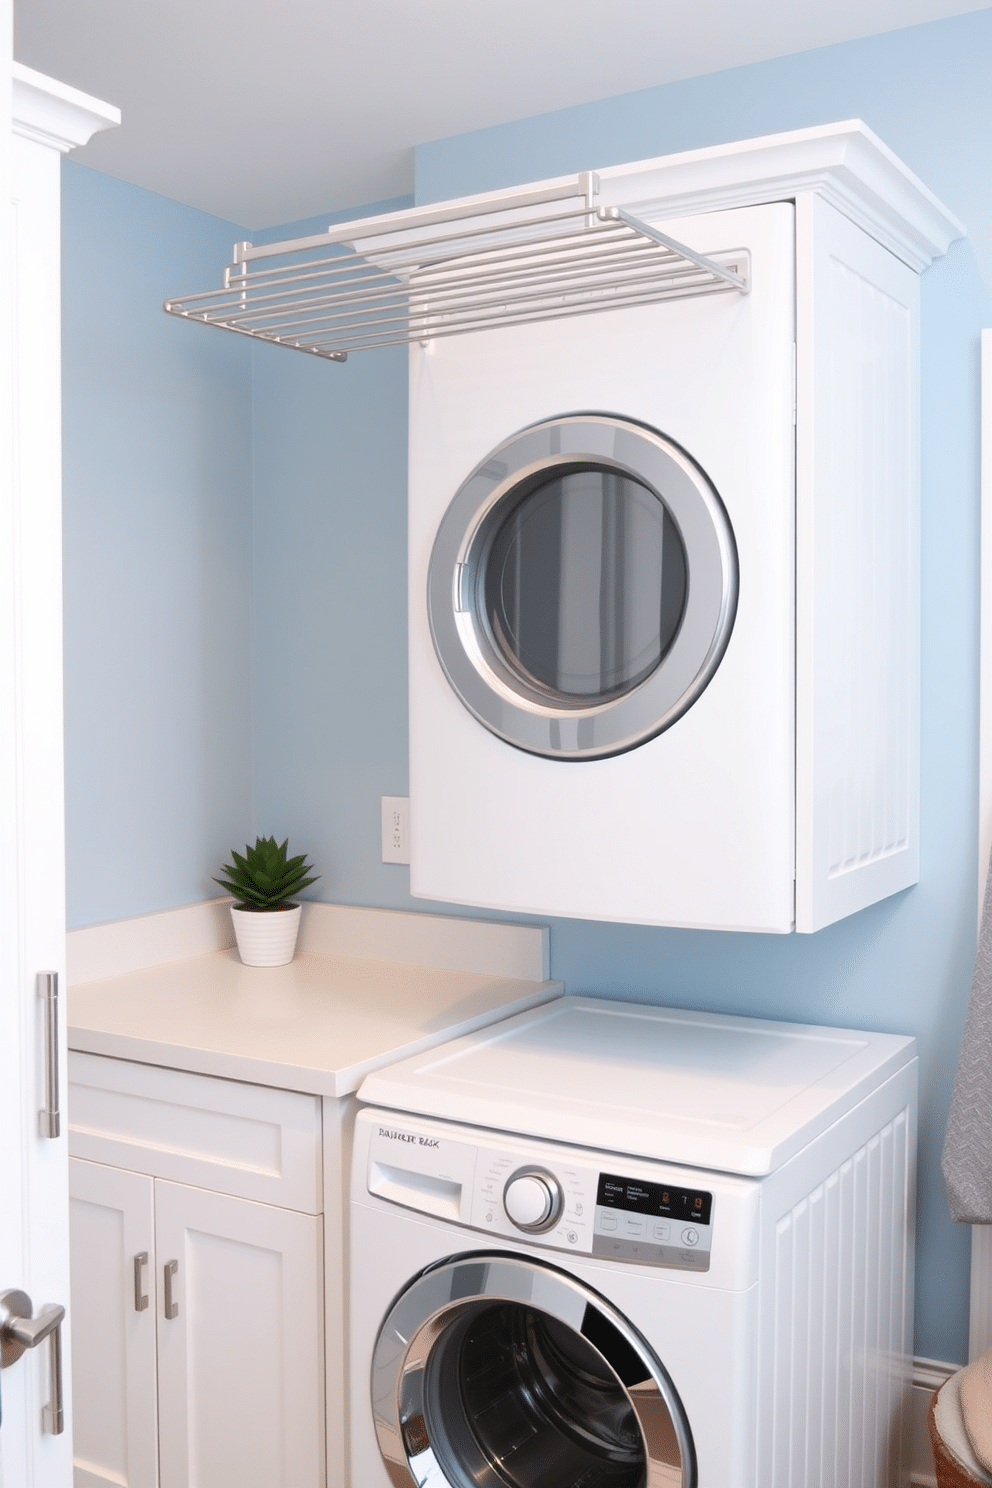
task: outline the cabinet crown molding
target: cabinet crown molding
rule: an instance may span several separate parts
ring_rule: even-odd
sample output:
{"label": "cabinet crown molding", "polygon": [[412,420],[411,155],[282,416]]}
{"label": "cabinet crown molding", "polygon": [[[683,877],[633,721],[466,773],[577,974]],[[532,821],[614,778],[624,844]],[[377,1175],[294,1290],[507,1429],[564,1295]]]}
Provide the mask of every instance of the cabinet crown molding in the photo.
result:
{"label": "cabinet crown molding", "polygon": [[819,194],[918,273],[944,254],[952,242],[966,234],[964,225],[863,121],[856,119],[688,151],[600,170],[600,203],[626,206],[650,222],[707,211],[792,199],[808,191]]}
{"label": "cabinet crown molding", "polygon": [[86,144],[95,133],[120,125],[121,114],[118,108],[16,62],[12,65],[12,126],[15,133],[63,153]]}

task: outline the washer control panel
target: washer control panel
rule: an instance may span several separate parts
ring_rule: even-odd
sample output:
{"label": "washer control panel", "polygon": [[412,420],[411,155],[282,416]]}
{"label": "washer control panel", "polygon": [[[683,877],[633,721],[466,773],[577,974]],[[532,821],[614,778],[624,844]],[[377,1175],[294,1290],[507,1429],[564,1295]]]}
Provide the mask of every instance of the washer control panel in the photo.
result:
{"label": "washer control panel", "polygon": [[526,1162],[520,1152],[487,1147],[478,1149],[470,1221],[474,1227],[504,1236],[527,1237],[562,1249],[591,1253],[593,1246],[593,1220],[597,1174],[586,1166]]}
{"label": "washer control panel", "polygon": [[712,1229],[713,1194],[707,1191],[673,1186],[603,1172],[599,1174],[593,1254],[702,1271],[709,1270]]}
{"label": "washer control panel", "polygon": [[714,1200],[711,1192],[570,1162],[561,1150],[535,1158],[534,1147],[480,1145],[442,1134],[440,1123],[421,1128],[400,1118],[379,1124],[371,1135],[367,1181],[369,1192],[396,1203],[495,1236],[527,1240],[542,1246],[641,1264],[704,1272],[710,1269]]}
{"label": "washer control panel", "polygon": [[713,1195],[709,1191],[665,1184],[590,1168],[521,1164],[518,1154],[479,1149],[471,1222],[478,1228],[501,1233],[523,1233],[565,1249],[582,1251],[607,1258],[695,1271],[709,1270],[712,1239]]}

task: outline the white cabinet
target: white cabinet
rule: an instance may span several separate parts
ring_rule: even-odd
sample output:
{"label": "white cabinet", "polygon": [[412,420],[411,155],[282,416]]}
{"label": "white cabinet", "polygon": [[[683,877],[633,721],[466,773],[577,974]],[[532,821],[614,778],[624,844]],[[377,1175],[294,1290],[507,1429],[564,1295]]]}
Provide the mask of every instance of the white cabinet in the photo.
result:
{"label": "white cabinet", "polygon": [[[160,1488],[303,1488],[323,1482],[322,1255],[320,1218],[158,1180],[155,1185],[158,1299]],[[164,1269],[178,1260],[170,1290],[174,1317],[168,1318],[165,1305]]]}
{"label": "white cabinet", "polygon": [[320,1168],[320,1103],[312,1097],[74,1053],[70,1060],[71,1239],[74,1328],[72,1367],[80,1404],[75,1446],[75,1488],[125,1484],[127,1488],[321,1488],[324,1483],[323,1250]]}
{"label": "white cabinet", "polygon": [[137,1278],[145,1296],[150,1282],[148,1264],[153,1253],[154,1221],[153,1180],[147,1176],[71,1158],[69,1166],[71,1290],[75,1325],[72,1346],[72,1376],[79,1407],[74,1434],[74,1488],[97,1488],[110,1483],[128,1488],[155,1488],[157,1477],[156,1348],[155,1313],[149,1304],[139,1310],[135,1304],[135,1257],[146,1256]]}

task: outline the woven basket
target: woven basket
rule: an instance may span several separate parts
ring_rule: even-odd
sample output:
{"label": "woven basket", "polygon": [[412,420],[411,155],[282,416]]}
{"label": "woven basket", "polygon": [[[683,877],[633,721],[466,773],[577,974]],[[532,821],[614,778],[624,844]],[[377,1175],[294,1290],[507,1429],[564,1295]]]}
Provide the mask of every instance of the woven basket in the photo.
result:
{"label": "woven basket", "polygon": [[985,1488],[985,1482],[970,1472],[967,1467],[949,1452],[940,1436],[936,1425],[935,1412],[939,1390],[934,1392],[928,1408],[927,1423],[934,1456],[937,1488]]}

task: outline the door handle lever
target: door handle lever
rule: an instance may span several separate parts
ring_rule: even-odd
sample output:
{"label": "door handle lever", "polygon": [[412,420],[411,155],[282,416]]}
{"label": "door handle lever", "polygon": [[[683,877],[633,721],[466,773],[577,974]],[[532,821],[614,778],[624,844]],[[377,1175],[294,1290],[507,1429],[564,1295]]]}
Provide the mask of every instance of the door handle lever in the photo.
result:
{"label": "door handle lever", "polygon": [[49,1361],[51,1397],[43,1412],[44,1429],[52,1434],[61,1434],[64,1429],[61,1328],[66,1309],[60,1304],[48,1304],[40,1308],[37,1316],[33,1316],[33,1307],[30,1297],[23,1291],[12,1289],[0,1293],[0,1367],[6,1368],[19,1360],[26,1350],[35,1348],[46,1339],[50,1339]]}
{"label": "door handle lever", "polygon": [[36,980],[38,995],[44,1000],[46,1029],[45,1035],[46,1053],[46,1106],[39,1114],[41,1136],[48,1138],[58,1138],[61,1127],[59,1087],[59,1050],[58,1017],[59,981],[57,971],[38,972]]}

